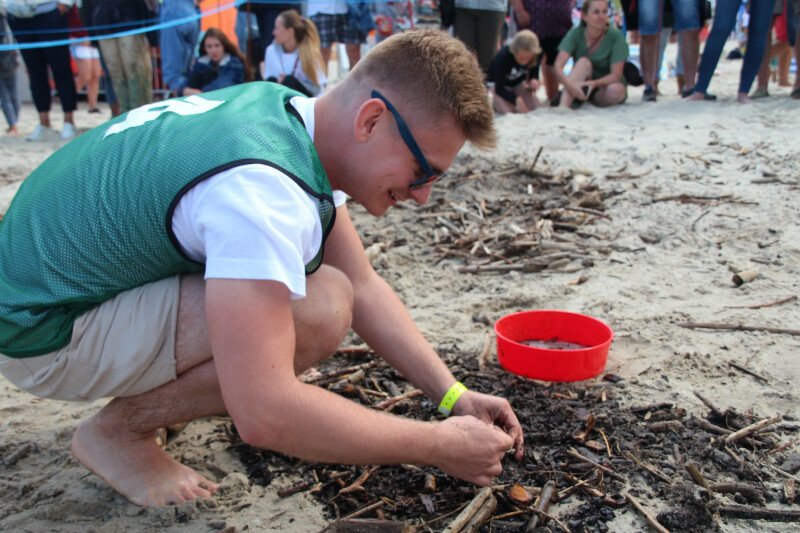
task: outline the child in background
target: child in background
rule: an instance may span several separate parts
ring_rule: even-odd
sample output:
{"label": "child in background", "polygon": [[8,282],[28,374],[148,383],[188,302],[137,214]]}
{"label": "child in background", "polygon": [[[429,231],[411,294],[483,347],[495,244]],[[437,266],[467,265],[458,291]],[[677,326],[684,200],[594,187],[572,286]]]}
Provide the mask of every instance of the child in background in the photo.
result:
{"label": "child in background", "polygon": [[538,74],[540,57],[542,52],[538,37],[531,30],[522,30],[515,35],[510,44],[502,47],[493,58],[490,64],[487,75],[489,81],[495,83],[492,89],[493,107],[498,114],[515,113],[524,113],[535,110],[539,106],[539,102],[535,94],[539,87]]}

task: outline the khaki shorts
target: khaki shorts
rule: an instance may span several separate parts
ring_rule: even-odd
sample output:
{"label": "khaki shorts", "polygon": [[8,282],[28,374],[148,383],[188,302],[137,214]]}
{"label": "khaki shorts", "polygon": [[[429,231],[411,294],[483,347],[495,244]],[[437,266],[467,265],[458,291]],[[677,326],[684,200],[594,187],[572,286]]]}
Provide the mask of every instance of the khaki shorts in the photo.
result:
{"label": "khaki shorts", "polygon": [[111,397],[130,396],[151,390],[176,378],[175,343],[180,285],[180,276],[174,276],[124,292],[82,315],[75,321],[70,344],[53,353],[27,358],[10,358],[0,354],[0,373],[19,388],[42,398],[79,401]]}

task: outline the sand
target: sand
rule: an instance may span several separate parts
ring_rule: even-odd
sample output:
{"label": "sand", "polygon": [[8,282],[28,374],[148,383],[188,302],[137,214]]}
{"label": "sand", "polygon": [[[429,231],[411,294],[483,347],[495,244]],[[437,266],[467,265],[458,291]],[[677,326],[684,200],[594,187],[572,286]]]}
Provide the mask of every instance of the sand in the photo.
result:
{"label": "sand", "polygon": [[[707,411],[693,393],[698,390],[718,405],[766,416],[800,417],[800,337],[776,333],[693,330],[677,327],[681,321],[714,322],[797,329],[800,322],[799,301],[755,309],[741,306],[767,303],[800,294],[800,229],[798,211],[800,102],[788,98],[788,88],[771,88],[774,97],[744,106],[734,101],[740,63],[722,63],[710,89],[721,98],[715,103],[687,103],[674,96],[674,80],[667,80],[658,104],[641,103],[641,89],[632,89],[628,104],[608,111],[587,106],[576,112],[545,108],[529,115],[499,117],[500,147],[492,154],[480,155],[468,146],[461,157],[480,157],[499,167],[532,157],[543,146],[537,168],[579,174],[608,193],[605,205],[608,218],[597,218],[586,227],[615,246],[609,255],[577,273],[457,274],[458,261],[436,262],[421,243],[392,239],[392,235],[432,227],[436,222],[415,216],[414,209],[397,209],[382,220],[371,219],[357,206],[353,208],[356,223],[369,242],[390,241],[394,243],[376,259],[377,268],[396,289],[433,345],[479,354],[489,327],[472,319],[478,313],[493,320],[516,310],[552,308],[588,313],[607,321],[616,331],[606,370],[626,378],[622,403],[635,406],[658,401],[671,401],[701,416]],[[168,447],[179,459],[224,483],[224,488],[214,502],[146,511],[130,504],[69,456],[69,440],[77,422],[103,405],[47,401],[33,398],[0,378],[0,459],[31,442],[33,450],[11,466],[0,465],[0,530],[90,532],[205,531],[233,526],[239,531],[317,531],[327,524],[320,505],[304,493],[281,500],[275,490],[297,480],[282,474],[267,488],[249,484],[235,455],[217,437],[227,419],[196,420]],[[57,138],[38,143],[0,136],[0,212],[4,212],[21,180],[64,142]],[[730,520],[721,523],[722,531],[792,531],[796,525]],[[624,513],[611,527],[616,531],[642,531],[647,527],[634,513]],[[75,115],[79,131],[100,124],[108,115],[87,115],[85,107]],[[758,278],[737,288],[731,281],[733,271],[757,270]],[[35,126],[35,110],[26,104],[19,129],[26,135]],[[702,204],[663,200],[681,194],[721,198]],[[733,362],[766,377],[767,383],[729,366]],[[519,187],[518,195],[528,194],[525,187],[510,180],[503,187]],[[54,127],[60,130],[60,113],[54,112]],[[589,279],[580,285],[573,283],[580,274]],[[625,172],[629,177],[613,179],[606,176]],[[658,511],[658,499],[644,503]]]}

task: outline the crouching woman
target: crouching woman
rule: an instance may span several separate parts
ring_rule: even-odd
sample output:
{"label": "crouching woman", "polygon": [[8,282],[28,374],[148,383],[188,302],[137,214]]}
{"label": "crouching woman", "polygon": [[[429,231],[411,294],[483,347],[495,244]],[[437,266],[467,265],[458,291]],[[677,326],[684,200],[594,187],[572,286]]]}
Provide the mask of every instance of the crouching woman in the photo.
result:
{"label": "crouching woman", "polygon": [[[559,45],[559,52],[554,65],[556,77],[563,86],[559,103],[560,107],[575,107],[588,100],[599,108],[623,103],[628,98],[623,76],[624,65],[628,55],[628,47],[623,34],[618,29],[609,27],[608,4],[606,0],[586,0],[581,9],[581,24],[569,31]],[[570,57],[575,61],[569,74],[564,74],[564,68]]]}

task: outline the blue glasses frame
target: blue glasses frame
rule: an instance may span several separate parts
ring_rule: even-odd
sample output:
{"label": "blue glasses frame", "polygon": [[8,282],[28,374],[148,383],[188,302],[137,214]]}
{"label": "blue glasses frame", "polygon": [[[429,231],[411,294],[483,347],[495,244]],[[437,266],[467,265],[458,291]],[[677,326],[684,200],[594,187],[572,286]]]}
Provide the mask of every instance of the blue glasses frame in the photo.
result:
{"label": "blue glasses frame", "polygon": [[392,103],[376,90],[371,91],[371,97],[380,99],[387,107],[394,117],[401,137],[412,154],[416,159],[420,167],[422,173],[422,177],[412,182],[408,187],[412,190],[418,189],[435,182],[446,176],[445,173],[434,171],[422,152],[410,131],[406,123]]}

